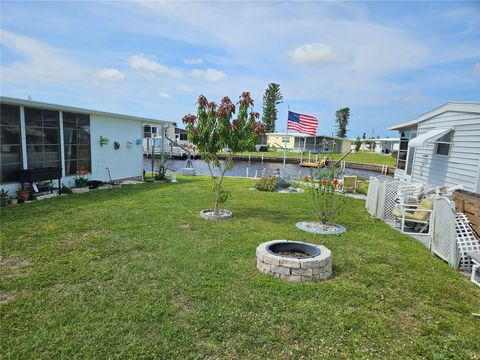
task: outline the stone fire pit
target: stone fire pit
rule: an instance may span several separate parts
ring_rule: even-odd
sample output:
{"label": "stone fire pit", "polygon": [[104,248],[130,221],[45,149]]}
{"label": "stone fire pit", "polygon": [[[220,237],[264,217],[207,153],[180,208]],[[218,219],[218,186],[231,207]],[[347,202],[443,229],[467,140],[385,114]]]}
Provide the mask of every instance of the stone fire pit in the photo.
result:
{"label": "stone fire pit", "polygon": [[325,280],[331,277],[332,273],[332,259],[330,250],[321,245],[317,245],[301,242],[282,240],[275,240],[260,244],[256,249],[257,263],[257,267],[262,272],[288,281],[297,282],[304,282],[321,280]]}

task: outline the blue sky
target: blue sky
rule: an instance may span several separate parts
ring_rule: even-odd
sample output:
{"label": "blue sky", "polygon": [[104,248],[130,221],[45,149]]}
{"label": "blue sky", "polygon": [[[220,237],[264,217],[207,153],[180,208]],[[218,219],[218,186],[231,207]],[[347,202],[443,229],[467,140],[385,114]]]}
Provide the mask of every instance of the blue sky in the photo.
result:
{"label": "blue sky", "polygon": [[284,130],[288,105],[292,111],[316,116],[319,120],[318,134],[331,134],[334,130],[335,111],[341,107],[350,106],[351,114],[348,136],[366,135],[396,136],[385,128],[395,123],[409,120],[448,101],[480,101],[480,2],[168,2],[128,1],[92,2],[1,1],[1,95],[96,109],[181,122],[182,115],[196,112],[195,101],[202,93],[210,100],[219,101],[225,94],[235,100],[244,89],[252,92],[257,112],[261,112],[263,92],[269,82],[279,82],[285,101],[279,108],[278,130]]}

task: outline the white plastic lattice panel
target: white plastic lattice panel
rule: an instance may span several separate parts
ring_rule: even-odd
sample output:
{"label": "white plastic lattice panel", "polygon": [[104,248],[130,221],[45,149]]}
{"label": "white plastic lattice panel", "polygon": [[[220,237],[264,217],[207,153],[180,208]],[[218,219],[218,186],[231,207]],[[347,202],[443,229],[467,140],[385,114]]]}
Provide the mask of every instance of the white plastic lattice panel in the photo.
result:
{"label": "white plastic lattice panel", "polygon": [[378,179],[372,177],[370,180],[367,194],[366,207],[368,212],[374,217],[376,217],[377,213],[377,209],[378,191],[379,183]]}
{"label": "white plastic lattice panel", "polygon": [[393,215],[392,214],[392,210],[394,209],[395,205],[395,200],[397,196],[399,182],[397,181],[390,181],[385,184],[384,202],[383,209],[383,214],[382,219],[385,220],[389,220],[393,221],[395,219]]}
{"label": "white plastic lattice panel", "polygon": [[431,243],[431,251],[444,260],[453,268],[457,268],[458,264],[458,253],[456,239],[456,225],[455,214],[449,201],[443,198],[434,199],[434,216],[433,214],[434,225]]}
{"label": "white plastic lattice panel", "polygon": [[480,251],[480,243],[475,237],[469,225],[469,221],[465,214],[461,213],[457,213],[455,218],[456,226],[456,238],[459,254],[460,261],[459,268],[466,271],[471,271],[472,267],[472,262],[470,258],[467,254],[467,252],[476,252]]}
{"label": "white plastic lattice panel", "polygon": [[398,182],[394,181],[390,178],[379,179],[381,180],[378,186],[378,191],[377,208],[375,217],[382,220],[394,220],[392,213],[395,204],[395,200],[397,193]]}
{"label": "white plastic lattice panel", "polygon": [[383,219],[384,215],[384,207],[385,201],[384,203],[386,191],[386,183],[381,181],[380,182],[378,188],[377,208],[375,217],[379,219]]}

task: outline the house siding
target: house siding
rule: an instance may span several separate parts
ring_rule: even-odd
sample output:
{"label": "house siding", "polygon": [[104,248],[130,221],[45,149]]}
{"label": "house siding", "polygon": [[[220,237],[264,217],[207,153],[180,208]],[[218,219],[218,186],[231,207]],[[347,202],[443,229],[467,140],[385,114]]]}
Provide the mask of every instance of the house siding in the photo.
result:
{"label": "house siding", "polygon": [[[110,170],[112,179],[118,179],[142,176],[143,170],[143,149],[142,145],[137,145],[136,140],[143,138],[143,127],[141,122],[137,121],[97,115],[91,115],[91,147],[92,173],[90,178],[105,181],[109,180],[107,166]],[[100,135],[109,139],[109,144],[102,146],[99,144]],[[114,142],[118,142],[121,147],[116,151],[114,147]],[[127,147],[127,142],[132,143]]]}
{"label": "house siding", "polygon": [[414,158],[412,177],[412,181],[423,183],[433,186],[451,186],[462,184],[466,190],[473,191],[479,191],[480,147],[480,113],[472,112],[465,112],[448,111],[421,122],[418,127],[418,136],[431,130],[442,127],[450,127],[454,128],[454,132],[450,149],[449,155],[439,155],[435,154],[435,144],[430,144],[424,148],[416,148]]}

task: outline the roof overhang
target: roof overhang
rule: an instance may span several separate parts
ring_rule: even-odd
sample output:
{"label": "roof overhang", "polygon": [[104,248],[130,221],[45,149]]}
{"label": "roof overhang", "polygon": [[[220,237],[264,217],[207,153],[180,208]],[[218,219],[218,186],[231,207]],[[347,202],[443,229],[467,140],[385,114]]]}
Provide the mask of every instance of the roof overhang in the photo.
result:
{"label": "roof overhang", "polygon": [[410,127],[413,127],[421,122],[438,115],[448,111],[458,112],[473,113],[480,114],[480,103],[456,102],[449,102],[445,104],[423,114],[413,120],[401,123],[388,127],[388,130],[398,130]]}
{"label": "roof overhang", "polygon": [[433,130],[432,130],[425,133],[416,137],[409,141],[408,146],[411,147],[424,147],[428,146],[428,144],[438,139],[454,129],[450,128],[438,128]]}
{"label": "roof overhang", "polygon": [[140,121],[146,123],[162,123],[166,125],[171,125],[175,122],[162,120],[128,115],[81,108],[62,105],[54,104],[22,99],[6,97],[0,97],[0,102],[6,104],[22,106],[33,107],[43,109],[56,110],[60,111],[82,113],[101,116],[112,117],[130,120]]}

